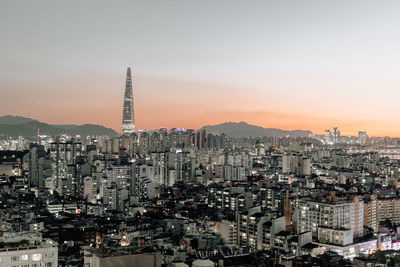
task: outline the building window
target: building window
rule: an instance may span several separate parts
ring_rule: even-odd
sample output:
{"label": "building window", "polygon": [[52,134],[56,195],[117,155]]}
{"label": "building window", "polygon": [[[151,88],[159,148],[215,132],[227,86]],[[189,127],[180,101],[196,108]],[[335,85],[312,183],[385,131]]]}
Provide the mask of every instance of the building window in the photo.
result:
{"label": "building window", "polygon": [[22,261],[27,261],[28,259],[28,255],[26,254],[22,255],[20,257],[21,262]]}
{"label": "building window", "polygon": [[11,261],[15,262],[13,261],[18,261],[18,259],[19,261],[18,256],[12,256],[11,259]]}
{"label": "building window", "polygon": [[32,260],[35,261],[40,261],[42,258],[42,254],[32,254]]}
{"label": "building window", "polygon": [[46,258],[52,258],[54,254],[53,252],[47,252],[45,255]]}

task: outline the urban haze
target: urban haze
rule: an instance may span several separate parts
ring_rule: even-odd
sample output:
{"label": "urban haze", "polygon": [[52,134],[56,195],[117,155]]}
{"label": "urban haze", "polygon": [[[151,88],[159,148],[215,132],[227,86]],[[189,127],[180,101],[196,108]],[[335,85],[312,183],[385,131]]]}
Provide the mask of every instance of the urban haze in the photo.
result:
{"label": "urban haze", "polygon": [[400,266],[400,124],[398,105],[400,94],[400,1],[248,0],[94,1],[0,0],[0,267],[168,267],[369,266]]}

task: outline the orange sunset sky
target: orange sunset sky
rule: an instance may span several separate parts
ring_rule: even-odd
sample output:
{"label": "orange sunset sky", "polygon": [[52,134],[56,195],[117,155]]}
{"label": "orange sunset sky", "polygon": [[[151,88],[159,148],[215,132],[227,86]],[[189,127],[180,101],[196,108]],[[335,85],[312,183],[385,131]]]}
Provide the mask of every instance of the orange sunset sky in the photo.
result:
{"label": "orange sunset sky", "polygon": [[100,124],[120,131],[126,68],[132,67],[134,79],[135,115],[137,129],[156,129],[161,127],[198,128],[202,126],[230,121],[245,121],[250,124],[271,128],[310,130],[318,134],[337,125],[343,135],[356,135],[359,130],[366,130],[370,136],[387,136],[400,137],[399,101],[400,97],[400,21],[398,17],[400,3],[392,0],[381,6],[374,1],[213,1],[117,1],[112,3],[107,1],[62,2],[44,1],[36,2],[0,1],[0,32],[2,41],[0,53],[0,88],[1,96],[0,115],[20,115],[55,124]]}

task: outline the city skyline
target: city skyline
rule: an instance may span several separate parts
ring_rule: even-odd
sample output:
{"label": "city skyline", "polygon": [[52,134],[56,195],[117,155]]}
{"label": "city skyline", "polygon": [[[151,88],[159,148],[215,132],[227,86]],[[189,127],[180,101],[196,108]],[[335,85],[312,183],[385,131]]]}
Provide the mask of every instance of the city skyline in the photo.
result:
{"label": "city skyline", "polygon": [[4,0],[0,2],[0,196],[0,267],[168,267],[363,266],[400,266],[400,123],[398,107],[400,96],[400,2],[392,0],[377,1],[369,0],[334,1],[242,0],[147,0],[24,1]]}
{"label": "city skyline", "polygon": [[50,123],[65,124],[96,123],[120,131],[124,78],[121,72],[130,65],[134,75],[136,128],[152,130],[162,127],[197,128],[229,121],[242,121],[267,128],[302,129],[321,134],[336,125],[341,129],[342,135],[356,135],[359,130],[366,130],[370,136],[400,136],[396,99],[400,96],[397,54],[399,24],[396,19],[399,3],[389,1],[386,5],[378,6],[371,1],[354,1],[350,3],[320,3],[313,1],[291,4],[283,1],[257,2],[252,5],[236,2],[203,3],[176,1],[170,3],[156,2],[146,3],[126,2],[110,7],[103,1],[80,3],[79,10],[65,3],[53,3],[44,1],[39,4],[4,1],[0,4],[0,18],[4,49],[0,53],[0,76],[3,104],[0,108],[0,115],[22,115]]}

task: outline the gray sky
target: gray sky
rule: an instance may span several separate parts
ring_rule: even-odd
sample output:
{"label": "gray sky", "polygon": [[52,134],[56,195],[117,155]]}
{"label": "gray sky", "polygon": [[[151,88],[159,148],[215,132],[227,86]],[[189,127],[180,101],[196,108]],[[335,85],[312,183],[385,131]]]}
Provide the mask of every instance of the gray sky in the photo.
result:
{"label": "gray sky", "polygon": [[[400,1],[191,1],[13,1],[1,0],[0,5],[0,88],[3,105],[0,109],[0,115],[11,114],[29,115],[50,122],[103,122],[97,117],[104,111],[104,125],[119,128],[123,89],[123,78],[127,65],[134,70],[138,121],[146,128],[157,127],[164,118],[158,118],[153,102],[170,109],[184,107],[189,102],[196,102],[195,109],[203,111],[191,114],[192,119],[208,117],[211,124],[214,115],[223,112],[273,112],[305,116],[304,126],[318,132],[339,120],[349,127],[362,127],[372,132],[393,134],[392,122],[399,124],[397,102],[400,96],[399,85]],[[197,102],[190,97],[197,94],[190,90],[200,90],[210,97]],[[79,107],[85,115],[79,121],[76,111]],[[172,85],[179,93],[169,97]],[[300,126],[289,123],[279,127],[292,128]],[[256,123],[274,127],[260,118]],[[175,118],[182,124],[189,123],[186,118]],[[328,125],[311,123],[323,119]],[[225,99],[223,107],[215,99]],[[165,104],[154,96],[169,100]],[[23,106],[14,105],[17,97]],[[85,108],[90,97],[94,103]],[[250,121],[242,114],[238,119]],[[222,121],[235,119],[220,117]],[[386,124],[379,124],[383,117]],[[394,131],[400,134],[400,126]]]}

